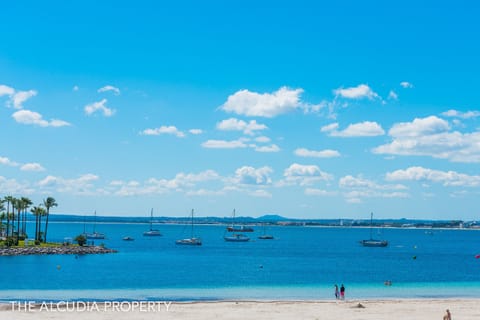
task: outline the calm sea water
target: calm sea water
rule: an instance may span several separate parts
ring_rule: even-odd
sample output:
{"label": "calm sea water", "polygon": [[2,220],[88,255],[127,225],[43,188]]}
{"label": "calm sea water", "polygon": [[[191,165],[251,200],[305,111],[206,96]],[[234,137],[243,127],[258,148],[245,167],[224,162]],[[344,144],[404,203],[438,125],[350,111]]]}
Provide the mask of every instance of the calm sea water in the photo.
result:
{"label": "calm sea water", "polygon": [[[181,225],[157,225],[164,237],[143,237],[142,233],[149,228],[144,224],[97,224],[97,231],[106,233],[107,239],[95,242],[120,251],[115,254],[74,256],[68,255],[0,257],[0,300],[123,299],[158,299],[181,300],[224,299],[324,299],[333,297],[333,285],[345,283],[347,290],[347,298],[444,297],[480,297],[480,259],[474,259],[480,252],[480,231],[466,230],[433,230],[431,234],[419,229],[382,229],[379,235],[375,230],[375,237],[390,240],[388,248],[368,248],[360,246],[358,241],[369,237],[369,230],[361,228],[279,227],[267,227],[267,232],[275,236],[275,240],[259,240],[255,238],[263,232],[261,226],[251,235],[252,241],[245,243],[230,243],[223,240],[225,226],[196,226],[196,232],[203,240],[203,247],[175,246],[174,240],[188,236],[189,227]],[[51,223],[49,227],[49,240],[63,241],[64,237],[74,237],[83,232],[83,223]],[[122,241],[123,236],[135,237],[135,241]],[[388,287],[383,284],[386,279],[394,284]]]}

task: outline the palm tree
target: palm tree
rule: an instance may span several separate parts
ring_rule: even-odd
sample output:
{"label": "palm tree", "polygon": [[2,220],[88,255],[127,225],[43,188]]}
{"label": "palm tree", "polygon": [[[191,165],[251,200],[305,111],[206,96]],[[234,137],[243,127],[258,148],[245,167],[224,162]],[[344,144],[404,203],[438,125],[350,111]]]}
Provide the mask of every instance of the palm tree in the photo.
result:
{"label": "palm tree", "polygon": [[28,208],[34,203],[28,198],[24,197],[21,198],[23,205],[23,213],[22,217],[23,221],[22,228],[22,234],[25,238],[26,234],[26,216]]}
{"label": "palm tree", "polygon": [[5,196],[4,199],[5,202],[7,202],[7,231],[6,235],[8,239],[9,234],[10,224],[10,211],[9,213],[10,204],[12,204],[14,198],[11,196]]}
{"label": "palm tree", "polygon": [[4,220],[6,216],[4,210],[5,212],[4,200],[0,199],[0,235],[4,233],[2,232],[3,228],[3,220]]}
{"label": "palm tree", "polygon": [[46,197],[48,198],[43,200],[45,201],[43,203],[46,209],[46,219],[45,228],[44,241],[47,242],[48,220],[49,222],[49,211],[51,207],[55,207],[58,206],[55,199],[52,197]]}
{"label": "palm tree", "polygon": [[45,238],[43,237],[42,239],[41,224],[41,220],[42,216],[46,216],[47,215],[47,211],[43,207],[39,206],[37,209],[38,221],[38,240],[41,242],[45,242]]}
{"label": "palm tree", "polygon": [[[15,208],[17,209],[17,227],[16,242],[17,247],[19,243],[20,231],[20,222],[21,212],[23,209],[24,204],[23,203],[22,199],[15,199],[14,203],[13,203]],[[14,210],[13,211],[14,213]]]}
{"label": "palm tree", "polygon": [[34,206],[31,210],[32,214],[34,215],[36,219],[35,224],[35,240],[36,242],[40,240],[40,218],[42,213],[41,208],[42,210],[41,205],[37,206]]}

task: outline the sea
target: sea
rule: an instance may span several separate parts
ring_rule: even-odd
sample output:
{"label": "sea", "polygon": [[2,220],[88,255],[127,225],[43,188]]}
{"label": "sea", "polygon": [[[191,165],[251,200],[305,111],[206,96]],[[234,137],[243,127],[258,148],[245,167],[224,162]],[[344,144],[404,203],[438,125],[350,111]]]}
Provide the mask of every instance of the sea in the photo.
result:
{"label": "sea", "polygon": [[[7,256],[0,257],[0,301],[103,301],[158,300],[167,301],[244,300],[303,300],[334,299],[334,285],[345,285],[347,299],[447,298],[480,298],[480,259],[474,257],[480,253],[480,230],[455,229],[382,228],[373,230],[373,237],[390,241],[386,248],[362,247],[358,241],[370,238],[370,228],[336,227],[283,226],[256,227],[254,233],[247,233],[252,241],[239,243],[224,242],[225,225],[195,225],[195,234],[203,239],[203,246],[177,246],[175,240],[190,236],[190,226],[178,224],[158,224],[154,226],[162,232],[162,237],[143,237],[143,232],[149,229],[149,225],[140,223],[96,223],[96,230],[106,234],[105,240],[95,240],[96,246],[101,244],[119,252],[110,254]],[[50,222],[48,231],[49,240],[62,242],[83,232],[85,224],[70,222]],[[261,240],[257,237],[265,232],[274,236],[274,240]],[[133,237],[135,241],[122,241],[125,236]],[[87,225],[87,231],[91,231],[92,225]],[[391,281],[391,285],[385,285],[385,281]],[[28,226],[33,231],[33,223]]]}

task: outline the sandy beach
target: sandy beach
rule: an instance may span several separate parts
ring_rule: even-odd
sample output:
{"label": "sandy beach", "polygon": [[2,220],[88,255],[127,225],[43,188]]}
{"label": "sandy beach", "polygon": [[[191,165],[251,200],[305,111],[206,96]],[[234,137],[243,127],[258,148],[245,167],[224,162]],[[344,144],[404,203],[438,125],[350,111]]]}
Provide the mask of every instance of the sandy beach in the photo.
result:
{"label": "sandy beach", "polygon": [[467,320],[480,319],[480,299],[402,299],[396,300],[314,301],[274,301],[270,302],[248,301],[202,302],[187,303],[171,302],[161,302],[151,303],[142,310],[140,305],[133,306],[126,303],[121,307],[123,311],[111,304],[107,305],[100,303],[95,306],[90,305],[91,310],[67,310],[66,305],[60,305],[58,310],[53,305],[44,305],[41,311],[41,305],[35,305],[34,310],[25,310],[25,304],[21,307],[10,304],[4,304],[0,306],[0,318],[14,320],[75,319],[103,320],[112,319],[120,320],[145,319],[194,319],[198,320],[215,318],[236,320],[247,319],[331,319],[358,320],[367,319],[371,320],[442,319],[447,308],[451,311],[453,319],[460,319]]}

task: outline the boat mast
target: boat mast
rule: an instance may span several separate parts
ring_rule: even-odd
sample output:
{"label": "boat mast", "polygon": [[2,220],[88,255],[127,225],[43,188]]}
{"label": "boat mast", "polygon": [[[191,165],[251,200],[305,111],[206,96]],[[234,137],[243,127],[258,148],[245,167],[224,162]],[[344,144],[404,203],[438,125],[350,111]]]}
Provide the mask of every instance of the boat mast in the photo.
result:
{"label": "boat mast", "polygon": [[373,212],[371,212],[371,216],[370,231],[370,239],[373,239],[372,235],[373,227]]}
{"label": "boat mast", "polygon": [[193,221],[194,209],[192,209],[191,212],[191,238],[192,238],[194,237],[193,232]]}
{"label": "boat mast", "polygon": [[153,208],[151,208],[151,212],[150,227],[150,231],[154,230],[152,229],[153,217]]}

